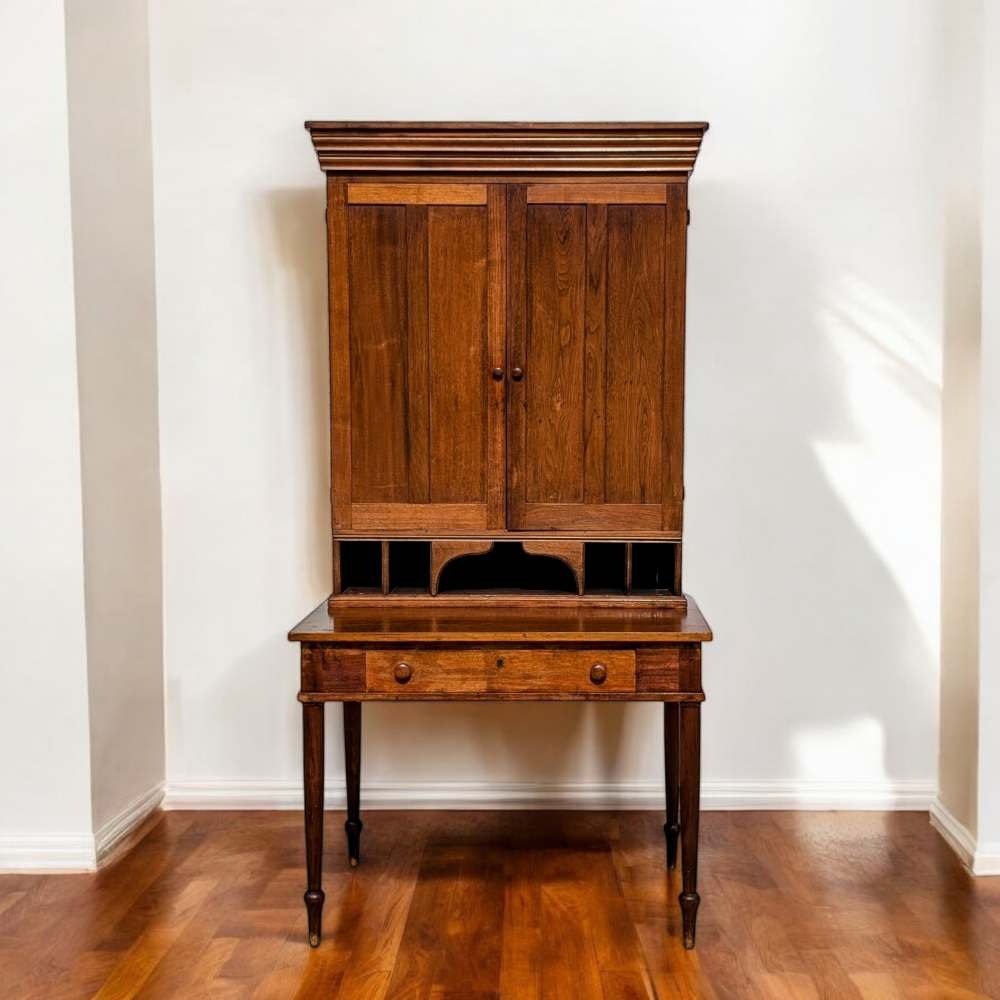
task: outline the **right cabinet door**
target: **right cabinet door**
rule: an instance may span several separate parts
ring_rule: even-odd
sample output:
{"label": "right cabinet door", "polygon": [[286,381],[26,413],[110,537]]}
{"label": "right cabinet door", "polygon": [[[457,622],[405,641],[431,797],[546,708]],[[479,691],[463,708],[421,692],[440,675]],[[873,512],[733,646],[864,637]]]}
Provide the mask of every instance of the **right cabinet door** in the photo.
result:
{"label": "right cabinet door", "polygon": [[512,185],[508,189],[508,527],[517,530],[559,531],[620,536],[680,534],[683,503],[683,373],[686,200],[686,183],[589,183]]}

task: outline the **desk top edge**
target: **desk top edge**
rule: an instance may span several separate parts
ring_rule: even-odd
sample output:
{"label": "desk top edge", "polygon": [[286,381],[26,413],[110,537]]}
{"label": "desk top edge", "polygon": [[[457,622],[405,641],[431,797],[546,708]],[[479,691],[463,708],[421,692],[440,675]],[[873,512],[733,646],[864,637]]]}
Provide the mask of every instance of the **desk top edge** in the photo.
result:
{"label": "desk top edge", "polygon": [[293,642],[360,644],[414,642],[419,643],[439,643],[542,642],[575,643],[609,642],[631,644],[698,643],[713,640],[711,629],[694,600],[688,595],[687,611],[668,609],[584,609],[535,611],[497,607],[486,609],[445,608],[428,610],[408,608],[362,609],[339,609],[331,615],[325,600],[289,631],[288,639]]}

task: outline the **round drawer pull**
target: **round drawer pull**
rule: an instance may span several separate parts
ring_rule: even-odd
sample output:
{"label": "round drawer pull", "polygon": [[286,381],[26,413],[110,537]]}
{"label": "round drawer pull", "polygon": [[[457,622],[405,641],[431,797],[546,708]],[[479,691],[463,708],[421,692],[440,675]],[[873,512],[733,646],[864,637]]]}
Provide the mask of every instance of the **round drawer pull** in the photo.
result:
{"label": "round drawer pull", "polygon": [[607,669],[605,665],[601,663],[596,663],[591,666],[589,675],[591,682],[597,685],[603,684],[607,677]]}
{"label": "round drawer pull", "polygon": [[393,673],[396,681],[400,684],[404,684],[408,683],[412,676],[412,668],[407,662],[400,662],[395,665]]}

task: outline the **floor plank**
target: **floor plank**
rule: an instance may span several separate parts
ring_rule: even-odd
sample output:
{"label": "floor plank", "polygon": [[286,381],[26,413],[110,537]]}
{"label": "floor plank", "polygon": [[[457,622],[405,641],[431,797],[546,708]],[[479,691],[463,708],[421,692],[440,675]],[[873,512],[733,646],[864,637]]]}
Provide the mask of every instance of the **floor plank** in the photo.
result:
{"label": "floor plank", "polygon": [[613,1000],[825,998],[1000,999],[1000,879],[972,879],[929,826],[926,815],[913,813],[706,813],[702,820],[702,867],[698,949],[683,950],[677,904],[679,874],[665,872],[660,815],[649,812],[379,812],[367,814],[362,865],[354,871],[345,865],[341,813],[328,815],[323,944],[316,950],[306,945],[301,814],[295,813],[164,813],[132,849],[98,874],[0,875],[0,995],[6,998],[250,998],[333,997],[339,1000]]}

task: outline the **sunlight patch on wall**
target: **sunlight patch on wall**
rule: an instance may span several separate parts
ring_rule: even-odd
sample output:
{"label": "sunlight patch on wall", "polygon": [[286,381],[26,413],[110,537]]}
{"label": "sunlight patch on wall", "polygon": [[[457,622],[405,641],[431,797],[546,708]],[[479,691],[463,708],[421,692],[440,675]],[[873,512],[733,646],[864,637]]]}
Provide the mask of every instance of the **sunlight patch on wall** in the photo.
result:
{"label": "sunlight patch on wall", "polygon": [[824,475],[899,588],[911,610],[930,653],[936,656],[939,632],[940,417],[941,361],[939,346],[891,302],[857,278],[847,278],[819,317],[835,353],[842,363],[843,392],[856,434],[849,438],[813,442],[813,448]]}
{"label": "sunlight patch on wall", "polygon": [[861,717],[827,725],[813,724],[806,729],[792,731],[790,743],[798,775],[810,779],[834,778],[839,781],[888,779],[884,766],[886,737],[883,723],[873,717]]}

